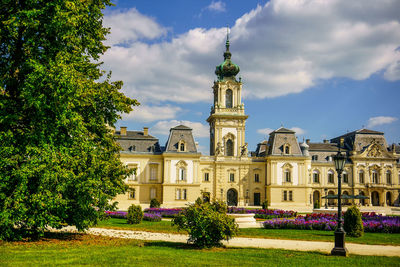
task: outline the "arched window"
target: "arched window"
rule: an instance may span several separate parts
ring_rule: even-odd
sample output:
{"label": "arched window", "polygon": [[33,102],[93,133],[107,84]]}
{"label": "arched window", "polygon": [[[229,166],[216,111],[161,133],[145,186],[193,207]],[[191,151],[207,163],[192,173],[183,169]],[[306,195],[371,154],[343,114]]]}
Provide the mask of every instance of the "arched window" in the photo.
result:
{"label": "arched window", "polygon": [[180,151],[185,151],[185,145],[186,144],[182,143],[180,145]]}
{"label": "arched window", "polygon": [[328,173],[328,183],[334,183],[334,172],[331,170],[329,170]]}
{"label": "arched window", "polygon": [[319,183],[320,179],[319,177],[320,175],[318,170],[314,170],[313,173],[313,182],[315,183]]}
{"label": "arched window", "polygon": [[232,108],[233,106],[233,93],[231,89],[230,89],[226,90],[225,104],[226,108]]}
{"label": "arched window", "polygon": [[290,145],[288,144],[284,144],[283,147],[283,153],[287,155],[290,154]]}
{"label": "arched window", "polygon": [[226,142],[226,156],[232,156],[234,155],[233,150],[234,152],[233,145],[233,141],[230,139],[229,138]]}
{"label": "arched window", "polygon": [[391,172],[389,169],[386,173],[386,183],[388,184],[392,184]]}

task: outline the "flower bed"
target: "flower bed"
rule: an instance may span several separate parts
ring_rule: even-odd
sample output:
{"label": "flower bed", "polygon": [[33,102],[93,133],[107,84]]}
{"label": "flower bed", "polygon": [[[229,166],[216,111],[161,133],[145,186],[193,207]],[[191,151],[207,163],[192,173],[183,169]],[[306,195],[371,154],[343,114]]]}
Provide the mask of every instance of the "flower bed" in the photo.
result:
{"label": "flower bed", "polygon": [[234,214],[238,214],[255,213],[254,217],[257,218],[267,219],[276,218],[287,218],[296,217],[297,213],[298,212],[292,211],[287,211],[276,209],[278,210],[266,209],[250,209],[233,207],[229,207],[228,209],[228,213]]}
{"label": "flower bed", "polygon": [[167,218],[173,218],[177,216],[182,210],[181,208],[169,208],[171,209],[165,208],[148,208],[144,210],[145,213],[154,214],[160,214],[162,217]]}
{"label": "flower bed", "polygon": [[162,217],[160,214],[156,213],[144,213],[143,220],[148,221],[154,222],[158,222],[161,221]]}
{"label": "flower bed", "polygon": [[[268,220],[263,223],[264,228],[269,229],[296,229],[319,230],[325,230],[329,231],[335,229],[337,224],[336,220],[338,215],[332,214],[315,214],[308,214],[305,216],[300,215],[293,219],[274,219]],[[390,233],[400,233],[400,217],[384,216],[378,215],[374,213],[363,213],[362,216],[363,224],[365,232]]]}
{"label": "flower bed", "polygon": [[122,218],[126,219],[127,217],[127,212],[125,211],[105,211],[107,217],[116,218]]}

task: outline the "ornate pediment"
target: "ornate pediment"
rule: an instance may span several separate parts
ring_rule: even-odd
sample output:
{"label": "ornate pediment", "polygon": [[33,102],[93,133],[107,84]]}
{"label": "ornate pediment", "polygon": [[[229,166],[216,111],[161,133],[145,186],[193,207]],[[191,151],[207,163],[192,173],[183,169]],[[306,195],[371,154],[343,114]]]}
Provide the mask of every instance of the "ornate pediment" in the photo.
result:
{"label": "ornate pediment", "polygon": [[383,148],[381,145],[375,142],[372,142],[361,154],[360,156],[362,157],[369,158],[393,158],[393,156],[385,150]]}

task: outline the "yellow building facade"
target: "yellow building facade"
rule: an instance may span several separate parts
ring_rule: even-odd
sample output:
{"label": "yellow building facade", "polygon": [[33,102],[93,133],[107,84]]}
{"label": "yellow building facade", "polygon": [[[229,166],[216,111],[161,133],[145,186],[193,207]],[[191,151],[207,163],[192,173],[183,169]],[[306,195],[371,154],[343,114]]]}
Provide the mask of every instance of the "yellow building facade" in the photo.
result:
{"label": "yellow building facade", "polygon": [[[362,129],[319,143],[306,142],[299,143],[294,131],[282,127],[272,132],[267,140],[259,143],[255,151],[249,153],[245,137],[247,115],[242,100],[242,82],[235,77],[241,69],[231,61],[230,45],[227,39],[224,55],[224,62],[217,67],[215,72],[218,78],[213,85],[214,102],[207,121],[210,126],[210,156],[200,154],[190,128],[182,125],[172,128],[165,147],[160,146],[157,138],[150,135],[147,127],[140,131],[128,131],[124,126],[114,134],[121,147],[121,161],[129,167],[135,169],[136,173],[125,180],[129,188],[126,194],[117,196],[118,208],[125,211],[131,204],[149,205],[151,199],[155,198],[165,207],[181,207],[194,202],[199,196],[207,201],[222,200],[233,206],[260,206],[265,200],[273,208],[288,208],[309,209],[326,205],[323,196],[337,194],[337,175],[332,158],[338,151],[339,146],[348,158],[342,181],[343,194],[369,197],[369,199],[343,200],[365,206],[399,206],[400,178],[400,146],[387,144],[383,133],[366,129]],[[326,204],[335,205],[335,200],[329,200]]]}

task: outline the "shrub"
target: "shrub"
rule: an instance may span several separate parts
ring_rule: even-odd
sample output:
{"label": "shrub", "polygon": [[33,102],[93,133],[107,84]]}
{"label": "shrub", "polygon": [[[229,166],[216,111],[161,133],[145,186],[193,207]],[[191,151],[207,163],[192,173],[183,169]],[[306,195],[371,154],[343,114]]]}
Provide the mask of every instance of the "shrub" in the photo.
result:
{"label": "shrub", "polygon": [[196,204],[190,205],[181,212],[177,217],[173,219],[173,225],[177,225],[179,229],[185,230],[189,233],[189,237],[188,241],[199,247],[209,247],[220,246],[222,245],[221,240],[228,240],[235,235],[236,235],[238,228],[234,221],[234,219],[228,216],[225,212],[220,212],[224,209],[220,202],[211,204],[205,203],[200,205]]}
{"label": "shrub", "polygon": [[226,214],[228,211],[228,207],[226,203],[225,202],[216,200],[215,202],[214,200],[214,202],[210,204],[215,211]]}
{"label": "shrub", "polygon": [[129,208],[128,210],[127,219],[127,223],[130,224],[139,224],[141,221],[143,217],[143,213],[142,209],[140,205],[136,205],[132,204]]}
{"label": "shrub", "polygon": [[196,205],[200,205],[203,204],[203,200],[199,197],[198,197],[195,202]]}
{"label": "shrub", "polygon": [[262,209],[267,210],[268,208],[268,200],[265,200],[262,204]]}
{"label": "shrub", "polygon": [[361,212],[360,211],[357,207],[358,206],[352,205],[354,206],[349,207],[344,215],[344,229],[347,234],[348,235],[354,237],[360,237],[363,235],[364,231]]}
{"label": "shrub", "polygon": [[161,214],[155,213],[144,213],[143,218],[143,220],[148,221],[154,222],[158,222],[162,220],[162,218]]}
{"label": "shrub", "polygon": [[151,198],[150,204],[150,208],[158,208],[160,207],[160,203],[157,199],[153,198],[152,200]]}

